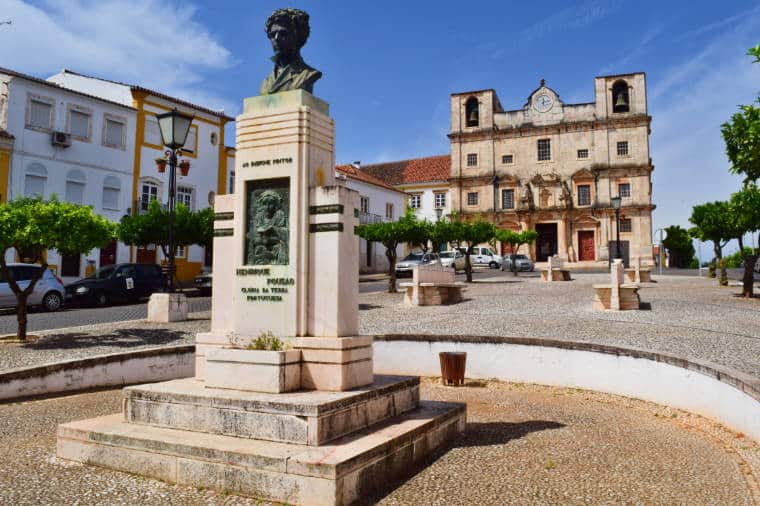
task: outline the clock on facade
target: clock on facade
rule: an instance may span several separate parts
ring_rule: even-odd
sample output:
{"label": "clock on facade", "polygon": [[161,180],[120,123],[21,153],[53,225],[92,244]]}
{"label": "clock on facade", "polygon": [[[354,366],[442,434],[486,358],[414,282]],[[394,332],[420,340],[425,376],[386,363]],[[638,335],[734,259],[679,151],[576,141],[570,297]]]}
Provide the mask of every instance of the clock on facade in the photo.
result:
{"label": "clock on facade", "polygon": [[549,95],[545,94],[540,94],[534,101],[534,105],[535,109],[539,112],[546,112],[551,109],[553,103],[553,99]]}

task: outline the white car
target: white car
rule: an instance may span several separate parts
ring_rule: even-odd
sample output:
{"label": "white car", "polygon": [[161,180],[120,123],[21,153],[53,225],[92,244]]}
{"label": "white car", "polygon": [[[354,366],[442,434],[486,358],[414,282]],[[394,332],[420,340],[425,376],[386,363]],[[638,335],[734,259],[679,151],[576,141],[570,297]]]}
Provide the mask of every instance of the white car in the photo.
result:
{"label": "white car", "polygon": [[471,264],[474,266],[487,266],[493,269],[497,269],[501,267],[502,261],[502,257],[498,255],[489,247],[484,247],[478,246],[473,248],[470,258]]}
{"label": "white car", "polygon": [[[39,306],[48,311],[56,311],[63,306],[65,290],[62,282],[47,268],[35,285],[34,289],[27,299],[27,306]],[[34,264],[12,263],[7,266],[19,286],[22,290],[27,288],[33,276],[37,275],[42,266]],[[4,275],[0,271],[0,307],[7,308],[16,307],[17,299]]]}
{"label": "white car", "polygon": [[463,254],[457,250],[452,251],[444,251],[439,254],[441,263],[444,267],[449,268],[453,267],[455,271],[461,271],[465,269],[465,258]]}

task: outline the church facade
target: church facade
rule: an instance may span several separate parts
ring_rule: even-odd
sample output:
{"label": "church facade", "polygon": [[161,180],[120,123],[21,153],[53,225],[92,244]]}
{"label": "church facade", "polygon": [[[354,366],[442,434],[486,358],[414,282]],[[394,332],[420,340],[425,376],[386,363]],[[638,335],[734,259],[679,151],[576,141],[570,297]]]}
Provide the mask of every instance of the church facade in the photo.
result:
{"label": "church facade", "polygon": [[[555,91],[542,82],[520,110],[504,110],[494,89],[451,94],[451,173],[449,181],[452,211],[467,219],[479,215],[500,227],[514,230],[535,229],[540,236],[528,253],[535,261],[544,261],[555,253],[565,262],[604,262],[615,256],[619,223],[620,252],[626,263],[638,256],[643,265],[653,265],[651,175],[654,168],[649,153],[650,117],[647,111],[646,81],[643,73],[595,77],[594,102],[566,105]],[[614,216],[613,197],[620,197],[619,220]]]}

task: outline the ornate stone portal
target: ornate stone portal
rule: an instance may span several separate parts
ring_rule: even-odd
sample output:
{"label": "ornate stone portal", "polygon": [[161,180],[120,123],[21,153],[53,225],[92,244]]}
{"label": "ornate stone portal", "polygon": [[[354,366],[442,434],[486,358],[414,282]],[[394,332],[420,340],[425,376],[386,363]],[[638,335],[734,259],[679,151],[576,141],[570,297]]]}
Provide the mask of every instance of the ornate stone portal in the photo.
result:
{"label": "ornate stone portal", "polygon": [[[216,197],[211,331],[196,335],[196,377],[124,389],[124,413],[61,425],[58,432],[58,457],[162,479],[169,482],[210,488],[294,504],[350,504],[382,490],[393,480],[409,473],[424,458],[465,428],[465,405],[420,401],[418,377],[373,376],[372,336],[358,336],[358,240],[353,231],[358,222],[359,195],[334,181],[334,122],[329,116],[329,104],[300,89],[245,99],[244,112],[237,119],[236,194]],[[265,331],[284,339],[292,349],[284,351],[255,351],[229,348],[232,343],[253,340]]]}

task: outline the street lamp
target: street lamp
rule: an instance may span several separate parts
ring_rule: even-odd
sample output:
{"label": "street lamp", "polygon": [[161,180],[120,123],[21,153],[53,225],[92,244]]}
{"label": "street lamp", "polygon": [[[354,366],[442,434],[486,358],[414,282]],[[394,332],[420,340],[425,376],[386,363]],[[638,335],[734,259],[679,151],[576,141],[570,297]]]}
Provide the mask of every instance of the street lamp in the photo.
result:
{"label": "street lamp", "polygon": [[172,111],[155,115],[158,122],[163,144],[170,149],[169,160],[170,171],[169,178],[169,193],[168,197],[169,217],[168,224],[169,254],[167,272],[169,276],[169,292],[174,292],[174,278],[176,271],[175,261],[176,249],[174,243],[173,227],[175,219],[176,197],[176,181],[177,151],[185,145],[190,126],[195,116],[179,112],[175,107]]}
{"label": "street lamp", "polygon": [[620,250],[620,226],[619,215],[621,204],[621,196],[611,197],[611,205],[615,211],[616,227],[616,251],[615,258],[618,259],[622,258]]}

